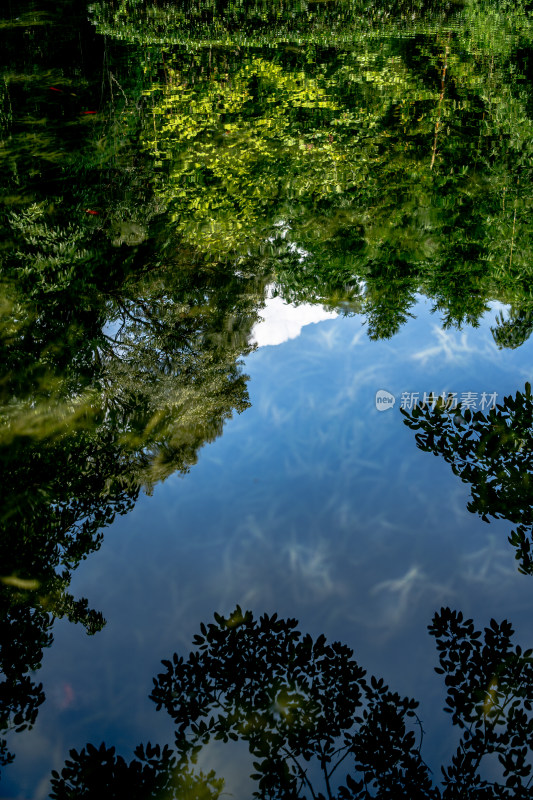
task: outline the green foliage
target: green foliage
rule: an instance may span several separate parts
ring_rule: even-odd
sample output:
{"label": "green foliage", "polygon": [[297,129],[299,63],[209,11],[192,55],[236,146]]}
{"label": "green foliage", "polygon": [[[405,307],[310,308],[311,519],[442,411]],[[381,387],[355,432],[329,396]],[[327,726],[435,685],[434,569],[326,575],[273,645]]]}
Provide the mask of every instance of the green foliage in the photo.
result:
{"label": "green foliage", "polygon": [[491,328],[495,341],[500,349],[506,348],[515,349],[521,346],[530,336],[533,330],[533,311],[530,306],[523,306],[520,308],[513,308],[508,318],[506,320],[502,313],[498,315],[496,327]]}
{"label": "green foliage", "polygon": [[516,528],[508,539],[516,549],[516,558],[519,562],[519,572],[533,575],[533,509],[531,483],[533,468],[533,400],[530,383],[526,383],[524,391],[504,398],[503,402],[487,412],[472,410],[441,401],[419,406],[408,412],[401,408],[405,424],[414,431],[417,445],[421,450],[442,456],[451,466],[453,471],[462,481],[471,485],[471,499],[467,507],[470,512],[479,514],[484,521],[489,522],[489,517],[508,519]]}
{"label": "green foliage", "polygon": [[75,280],[76,271],[83,269],[87,261],[88,251],[83,249],[84,232],[77,226],[69,225],[59,230],[46,225],[44,204],[32,204],[32,205],[18,213],[13,212],[10,216],[11,230],[22,235],[25,247],[23,250],[13,252],[14,265],[13,278],[17,281],[28,298],[38,297],[44,293],[65,291]]}
{"label": "green foliage", "polygon": [[[0,591],[6,628],[0,658],[5,649],[20,647],[25,638],[50,644],[53,619],[61,617],[84,624],[88,633],[96,633],[104,623],[102,615],[89,609],[87,599],[75,600],[68,591],[72,570],[101,544],[104,529],[118,515],[131,511],[142,486],[149,492],[155,483],[176,471],[187,472],[197,459],[198,449],[221,434],[225,420],[248,405],[245,379],[237,360],[248,348],[247,339],[263,284],[251,278],[161,268],[130,278],[93,308],[77,334],[57,340],[55,322],[65,318],[59,294],[34,300],[26,307],[39,303],[40,310],[34,317],[42,319],[52,340],[48,341],[33,319],[10,323],[6,313],[5,340],[12,367],[16,369],[16,395],[9,395],[13,384],[8,377],[0,394],[4,402],[1,411],[4,426],[0,443],[2,511],[0,518],[0,561],[2,567]],[[3,696],[5,711],[0,702],[2,728],[19,726],[11,697],[28,688],[28,703],[35,705],[28,683],[8,676]],[[22,649],[18,675],[38,666],[34,660],[24,666],[25,653]],[[36,375],[32,353],[41,351],[40,372]],[[107,312],[109,334],[101,328]],[[30,618],[19,616],[25,608]],[[86,335],[93,327],[94,339]],[[40,317],[45,308],[50,316]]]}
{"label": "green foliage", "polygon": [[[505,7],[473,1],[447,10],[455,15],[453,22],[442,15],[436,26],[435,7],[385,8],[336,3],[278,9],[274,4],[261,7],[287,28],[284,44],[275,25],[261,27],[255,6],[248,8],[250,29],[242,41],[230,25],[245,8],[235,4],[161,8],[145,4],[125,4],[113,9],[93,5],[93,14],[109,35],[137,43],[145,74],[146,117],[141,138],[156,167],[156,193],[187,243],[213,260],[253,256],[274,271],[278,293],[294,302],[323,302],[342,311],[366,314],[372,339],[391,337],[405,321],[418,291],[431,298],[447,326],[476,325],[491,298],[521,305],[531,292],[531,90],[525,74],[517,71],[516,48],[526,52],[531,40],[529,9],[516,2]],[[334,48],[317,39],[312,49],[302,43],[322,26],[330,28]],[[291,23],[305,10],[311,17],[299,28],[300,44],[291,45]],[[348,40],[339,30],[351,13],[361,24],[351,26]]]}

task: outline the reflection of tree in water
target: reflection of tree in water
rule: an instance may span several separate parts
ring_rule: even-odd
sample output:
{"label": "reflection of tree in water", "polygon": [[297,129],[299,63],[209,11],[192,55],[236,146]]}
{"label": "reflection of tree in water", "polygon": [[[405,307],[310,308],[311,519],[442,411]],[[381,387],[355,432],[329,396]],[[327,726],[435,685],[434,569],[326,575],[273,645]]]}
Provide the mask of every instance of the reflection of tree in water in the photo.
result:
{"label": "reflection of tree in water", "polygon": [[[529,12],[520,0],[505,7],[489,1],[491,14],[483,15],[476,0],[452,2],[371,3],[339,0],[329,3],[267,5],[202,2],[169,7],[154,3],[93,4],[89,12],[99,32],[136,48],[149,78],[143,90],[155,109],[139,123],[144,154],[160,166],[153,174],[161,204],[171,212],[183,237],[206,254],[250,254],[270,260],[280,295],[292,301],[320,302],[366,316],[371,338],[392,337],[405,322],[419,292],[427,295],[447,326],[477,325],[491,299],[520,304],[529,296],[531,261],[530,187],[531,153],[531,81],[516,81],[515,53],[508,42],[519,29],[528,53],[532,34],[523,27]],[[410,32],[406,17],[417,27]]]}
{"label": "reflection of tree in water", "polygon": [[70,752],[71,759],[59,775],[55,770],[52,774],[52,797],[65,800],[77,798],[118,800],[213,800],[221,796],[224,782],[213,773],[205,774],[178,767],[176,754],[167,746],[149,745],[136,748],[136,759],[128,763],[116,752],[115,747],[107,747],[103,743],[98,749],[89,744],[79,753],[74,750]]}
{"label": "reflection of tree in water", "polygon": [[[40,666],[44,647],[51,645],[54,620],[60,616],[83,624],[89,634],[101,629],[104,617],[68,592],[73,570],[102,542],[104,527],[133,508],[141,487],[148,490],[175,471],[186,473],[196,461],[200,447],[220,436],[225,420],[248,406],[247,384],[238,359],[246,352],[264,282],[258,269],[253,275],[243,261],[238,270],[212,261],[207,266],[194,247],[183,247],[154,197],[149,173],[128,138],[138,124],[139,114],[118,118],[110,96],[106,115],[85,117],[79,112],[101,94],[102,41],[94,43],[84,27],[43,25],[31,28],[31,15],[12,30],[4,52],[12,73],[27,82],[7,81],[0,103],[15,110],[10,121],[0,115],[5,146],[0,154],[7,175],[2,194],[12,197],[0,210],[0,228],[7,245],[0,254],[0,338],[3,368],[0,383],[0,579],[0,671],[0,733],[32,724],[45,694],[28,674]],[[69,17],[72,2],[63,2],[50,11],[50,22]],[[95,45],[88,59],[80,47],[81,40]],[[33,152],[28,152],[28,127],[34,127]],[[46,185],[34,176],[42,171],[47,177]],[[46,130],[36,124],[41,117],[48,120]],[[49,43],[57,35],[57,52]],[[19,198],[21,183],[28,195]]]}
{"label": "reflection of tree in water", "polygon": [[[61,616],[84,624],[90,634],[104,625],[102,615],[89,609],[86,599],[75,600],[67,590],[76,565],[101,545],[103,528],[133,508],[141,487],[150,492],[154,484],[175,472],[186,473],[196,461],[200,447],[220,436],[225,420],[248,406],[246,382],[238,358],[246,350],[250,329],[256,318],[257,282],[230,275],[206,274],[191,269],[174,274],[151,271],[147,277],[121,284],[100,299],[100,306],[87,316],[87,335],[83,337],[83,319],[78,320],[74,335],[67,329],[62,343],[57,337],[56,319],[70,316],[56,298],[51,309],[44,301],[35,317],[48,319],[50,341],[30,323],[4,339],[17,386],[15,403],[10,397],[12,386],[9,373],[0,390],[5,425],[0,455],[2,510],[0,517],[0,596],[3,634],[0,661],[5,683],[0,684],[0,730],[21,727],[17,704],[28,680],[22,676],[40,665],[43,647],[51,644],[53,619]],[[47,370],[35,379],[35,361],[27,352],[39,347]],[[42,691],[32,684],[27,698],[34,710],[37,696],[42,703]]]}
{"label": "reflection of tree in water", "polygon": [[[244,263],[239,275],[211,264],[209,270],[175,242],[162,267],[157,262],[157,244],[128,252],[129,266],[125,270],[123,251],[81,229],[73,240],[60,215],[37,204],[24,214],[12,214],[10,220],[14,246],[0,261],[6,279],[0,314],[0,333],[6,368],[0,384],[0,418],[3,424],[0,447],[2,509],[0,515],[0,593],[2,635],[0,665],[5,680],[0,685],[0,732],[32,722],[44,693],[26,675],[41,664],[42,648],[51,644],[53,620],[61,616],[83,624],[91,634],[104,625],[102,615],[89,609],[87,600],[73,598],[68,589],[73,569],[102,543],[102,529],[133,507],[142,486],[149,492],[154,484],[176,471],[186,473],[196,461],[200,447],[220,436],[225,420],[248,406],[247,387],[238,358],[249,350],[248,340],[263,286],[262,279],[247,273]],[[77,269],[65,271],[71,257]],[[46,293],[37,282],[48,280]],[[106,275],[100,268],[105,261],[109,267]]]}
{"label": "reflection of tree in water", "polygon": [[464,409],[459,405],[453,411],[440,399],[433,404],[419,405],[409,412],[402,409],[406,425],[416,432],[416,444],[421,450],[442,456],[451,466],[454,473],[471,486],[471,501],[467,504],[468,511],[479,514],[487,523],[490,517],[508,519],[515,527],[508,540],[515,548],[520,572],[533,575],[533,496],[532,485],[533,457],[533,398],[530,384],[526,383],[524,391],[504,398],[503,403],[485,412]]}
{"label": "reflection of tree in water", "polygon": [[513,309],[506,320],[501,312],[497,319],[497,326],[491,329],[495,341],[499,348],[504,348],[515,349],[521,346],[524,342],[528,340],[533,330],[533,308],[525,306],[518,309]]}
{"label": "reflection of tree in water", "polygon": [[[433,800],[460,798],[530,798],[531,757],[533,746],[533,653],[513,645],[511,624],[492,620],[482,633],[460,614],[445,607],[435,615],[428,631],[435,638],[440,664],[436,671],[443,676],[447,687],[446,710],[460,733],[460,742],[449,766],[443,767],[441,786],[435,785],[421,754],[421,727],[416,714],[417,702],[391,691],[384,681],[368,675],[353,658],[351,649],[338,642],[329,645],[323,635],[314,640],[296,630],[297,622],[264,615],[258,620],[238,607],[228,619],[218,616],[194,638],[195,649],[187,659],[174,655],[172,661],[164,661],[165,671],[157,677],[151,696],[158,708],[164,707],[176,724],[175,749],[146,746],[137,748],[136,758],[128,764],[112,748],[87,746],[80,752],[73,751],[61,774],[53,772],[53,799],[94,798],[103,787],[107,797],[158,798],[214,798],[221,795],[224,781],[195,771],[194,765],[202,748],[212,740],[245,740],[254,759],[255,798],[312,798],[316,800],[369,800],[373,798],[422,798]],[[497,779],[482,776],[494,755],[501,766]],[[121,787],[132,792],[120,795]]]}
{"label": "reflection of tree in water", "polygon": [[[175,471],[188,472],[203,444],[219,436],[226,418],[247,406],[246,380],[239,368],[267,272],[276,274],[280,293],[289,299],[319,301],[367,315],[371,338],[391,337],[407,319],[417,290],[431,295],[449,325],[477,321],[487,296],[505,296],[518,271],[527,286],[530,266],[527,217],[530,122],[525,111],[531,89],[516,84],[508,54],[490,28],[454,27],[442,116],[453,133],[441,136],[431,175],[428,166],[440,88],[436,86],[442,48],[431,27],[406,52],[404,27],[366,38],[360,15],[369,23],[375,12],[364,2],[294,5],[234,4],[202,2],[183,8],[129,2],[93,6],[92,19],[131,45],[127,59],[105,39],[106,74],[102,83],[103,42],[81,13],[72,26],[74,2],[59,2],[34,26],[22,5],[1,30],[9,71],[0,92],[1,153],[5,176],[0,222],[7,246],[1,253],[0,319],[5,372],[0,383],[0,414],[7,430],[1,450],[3,503],[0,527],[2,629],[0,727],[30,725],[43,695],[27,674],[40,663],[55,617],[66,616],[94,633],[103,623],[102,616],[68,593],[71,571],[100,543],[104,526],[133,506],[141,486],[149,488]],[[246,52],[235,47],[193,46],[188,39],[241,31],[244,25],[261,46]],[[415,0],[394,6],[400,18],[442,8],[443,4]],[[353,45],[345,51],[331,45],[342,21],[349,25]],[[285,33],[310,36],[311,49],[286,45]],[[524,178],[506,207],[499,195],[513,184],[519,167]],[[281,221],[288,229],[282,242],[273,240]],[[479,86],[491,78],[490,104]],[[526,337],[501,335],[507,347]],[[473,171],[472,130],[479,134]],[[163,150],[170,156],[161,170],[155,167]],[[490,259],[510,268],[491,272]],[[393,10],[380,2],[379,19]],[[177,33],[184,48],[168,42]],[[530,324],[520,317],[519,332]]]}

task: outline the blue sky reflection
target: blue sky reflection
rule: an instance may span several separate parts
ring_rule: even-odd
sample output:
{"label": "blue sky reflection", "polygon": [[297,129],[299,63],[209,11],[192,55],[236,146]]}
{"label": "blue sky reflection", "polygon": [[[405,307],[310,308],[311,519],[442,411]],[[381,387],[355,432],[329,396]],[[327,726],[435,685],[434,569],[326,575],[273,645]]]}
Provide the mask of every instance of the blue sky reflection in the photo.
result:
{"label": "blue sky reflection", "polygon": [[[496,305],[478,330],[442,331],[422,301],[416,315],[392,341],[370,342],[359,318],[336,318],[303,327],[299,336],[279,345],[261,347],[246,360],[252,408],[227,423],[223,437],[202,449],[199,461],[187,477],[172,476],[107,531],[104,545],[73,575],[72,592],[86,597],[109,621],[103,632],[90,639],[73,625],[60,623],[39,675],[48,696],[34,731],[17,737],[17,760],[5,775],[3,791],[22,786],[26,797],[46,797],[50,762],[60,769],[70,747],[81,747],[88,741],[114,743],[126,758],[138,741],[171,741],[173,728],[163,712],[156,713],[147,696],[161,660],[176,651],[186,654],[199,622],[236,606],[297,617],[301,629],[349,642],[362,666],[384,676],[395,689],[418,697],[425,726],[424,754],[431,764],[450,755],[454,739],[442,707],[443,688],[433,670],[437,658],[426,630],[434,611],[444,603],[461,609],[482,627],[491,617],[512,619],[525,647],[533,641],[530,613],[531,579],[517,574],[512,550],[506,541],[511,526],[503,520],[488,525],[466,511],[469,491],[443,460],[419,451],[398,410],[401,392],[497,392],[500,400],[532,378],[531,342],[515,351],[498,351],[490,331],[497,309]],[[215,749],[210,762],[227,775],[229,790],[240,796],[247,767],[241,753],[233,765]],[[374,403],[377,389],[386,389],[397,398],[395,408],[381,414]]]}

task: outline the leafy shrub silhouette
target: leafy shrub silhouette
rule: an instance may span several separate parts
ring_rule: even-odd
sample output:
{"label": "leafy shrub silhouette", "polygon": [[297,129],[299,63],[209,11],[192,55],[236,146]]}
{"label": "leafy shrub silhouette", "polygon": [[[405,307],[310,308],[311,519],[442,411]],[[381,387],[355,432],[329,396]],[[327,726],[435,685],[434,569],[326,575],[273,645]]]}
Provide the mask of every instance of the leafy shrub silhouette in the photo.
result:
{"label": "leafy shrub silhouette", "polygon": [[[149,745],[137,748],[136,757],[129,765],[111,749],[88,746],[78,754],[74,749],[62,773],[53,772],[53,800],[100,797],[162,798],[217,798],[224,784],[212,774],[195,774],[194,766],[203,747],[213,740],[246,742],[254,760],[255,797],[282,800],[307,797],[316,800],[369,800],[375,798],[440,800],[531,797],[531,757],[533,745],[533,652],[513,645],[511,623],[492,620],[482,633],[461,613],[445,607],[435,614],[428,631],[435,639],[440,661],[436,672],[443,675],[447,689],[446,710],[462,735],[450,765],[443,767],[440,786],[432,780],[415,734],[417,701],[392,692],[383,680],[367,674],[353,658],[352,649],[338,642],[328,644],[323,634],[315,640],[296,629],[297,621],[264,615],[257,620],[238,606],[228,618],[215,614],[215,622],[201,627],[194,639],[195,648],[186,659],[175,654],[155,680],[151,696],[158,709],[165,708],[176,724],[175,749]],[[495,756],[500,765],[501,779],[487,778],[485,766]],[[338,785],[345,770],[345,784]]]}
{"label": "leafy shrub silhouette", "polygon": [[489,517],[507,519],[516,526],[508,540],[516,549],[515,557],[519,563],[519,571],[524,574],[533,574],[533,494],[531,486],[531,474],[533,470],[533,397],[530,384],[526,382],[524,391],[505,397],[502,403],[485,412],[479,411],[473,412],[459,403],[454,409],[447,400],[417,406],[409,412],[401,408],[405,424],[417,433],[415,438],[419,449],[442,457],[450,464],[455,475],[471,485],[471,500],[467,505],[468,510],[481,516],[484,521],[489,522]]}

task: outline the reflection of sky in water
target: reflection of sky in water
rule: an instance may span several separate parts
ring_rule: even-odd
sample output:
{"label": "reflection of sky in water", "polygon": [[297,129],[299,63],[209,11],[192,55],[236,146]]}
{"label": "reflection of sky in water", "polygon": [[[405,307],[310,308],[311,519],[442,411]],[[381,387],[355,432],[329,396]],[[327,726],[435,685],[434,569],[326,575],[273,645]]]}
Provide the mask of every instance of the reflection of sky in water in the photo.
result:
{"label": "reflection of sky in water", "polygon": [[[46,796],[49,769],[61,769],[69,748],[104,740],[129,759],[137,742],[172,741],[171,720],[146,699],[161,660],[177,650],[186,655],[200,620],[209,620],[215,610],[227,614],[237,602],[258,614],[267,611],[298,618],[302,630],[349,642],[362,666],[386,678],[393,688],[420,698],[425,733],[423,753],[433,766],[450,756],[454,737],[442,708],[443,686],[433,671],[437,655],[426,628],[435,610],[445,603],[462,610],[482,627],[491,617],[512,619],[524,645],[531,644],[530,599],[533,583],[516,572],[513,550],[506,541],[511,526],[502,520],[489,526],[465,510],[470,488],[457,479],[443,460],[417,450],[413,433],[404,426],[398,407],[381,414],[375,408],[375,390],[386,389],[399,397],[402,391],[498,392],[500,400],[532,378],[530,343],[516,351],[497,351],[487,324],[476,330],[443,332],[423,304],[417,317],[393,341],[369,342],[358,318],[340,318],[304,327],[298,339],[256,351],[246,362],[252,408],[228,423],[223,437],[202,449],[198,463],[184,479],[174,475],[109,529],[102,549],[81,565],[73,579],[72,592],[83,596],[109,620],[105,630],[91,639],[71,624],[61,622],[38,677],[48,694],[34,731],[13,741],[17,760],[5,773],[2,790],[9,797],[19,785],[27,798],[41,779],[37,796]],[[238,748],[232,780],[225,750],[215,749],[210,762],[228,777],[227,791],[242,791],[249,764]]]}
{"label": "reflection of sky in water", "polygon": [[251,341],[259,347],[270,345],[278,345],[288,340],[299,336],[303,327],[309,324],[337,317],[337,312],[328,311],[321,306],[307,303],[296,306],[285,302],[281,297],[271,295],[268,291],[264,307],[259,312],[261,319],[252,329]]}

